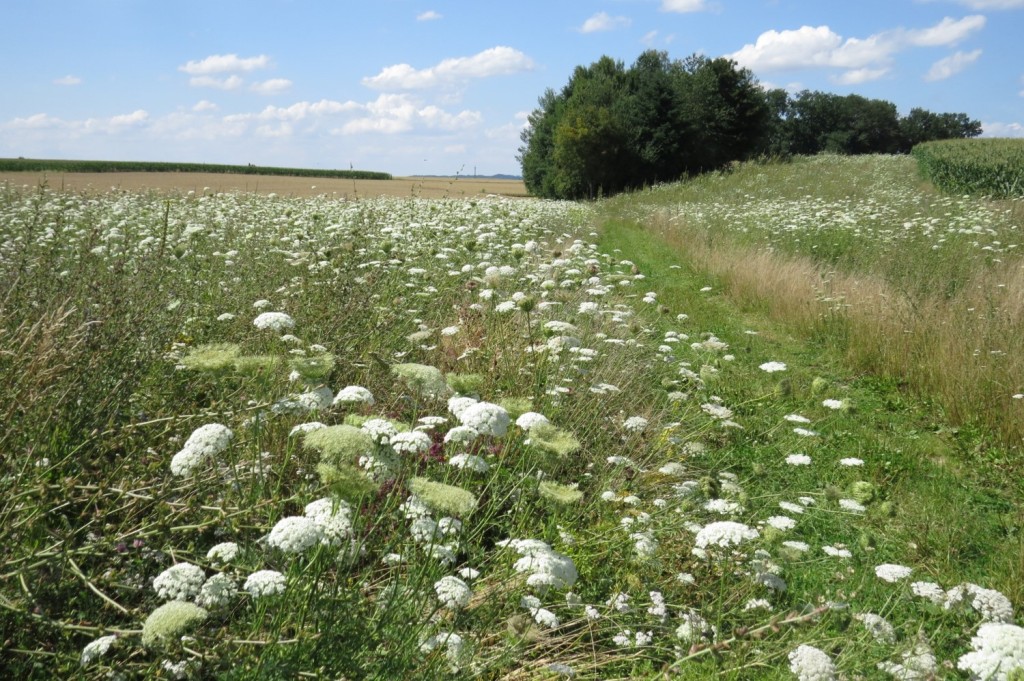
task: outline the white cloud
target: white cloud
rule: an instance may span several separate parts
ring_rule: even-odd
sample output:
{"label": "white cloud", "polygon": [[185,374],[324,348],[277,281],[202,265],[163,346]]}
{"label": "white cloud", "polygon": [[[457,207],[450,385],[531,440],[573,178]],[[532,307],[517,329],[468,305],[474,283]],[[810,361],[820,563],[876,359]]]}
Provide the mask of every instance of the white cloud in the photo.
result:
{"label": "white cloud", "polygon": [[53,84],[57,85],[68,86],[72,86],[81,84],[82,80],[81,78],[73,75],[68,75],[52,80]]}
{"label": "white cloud", "polygon": [[254,116],[262,120],[276,120],[299,121],[311,117],[318,118],[362,109],[365,106],[352,101],[341,102],[334,100],[323,99],[317,102],[300,101],[287,107],[268,106]]}
{"label": "white cloud", "polygon": [[873,81],[885,76],[891,69],[885,67],[876,69],[865,68],[849,70],[830,79],[839,84],[850,85]]}
{"label": "white cloud", "polygon": [[33,131],[64,131],[72,136],[91,133],[105,133],[109,134],[119,132],[126,128],[135,127],[149,120],[149,114],[144,110],[140,109],[130,113],[101,118],[90,118],[82,120],[67,120],[41,113],[24,118],[15,118],[0,127],[14,130]]}
{"label": "white cloud", "polygon": [[421,89],[461,84],[469,80],[516,73],[533,69],[534,62],[521,51],[505,46],[498,46],[483,51],[472,56],[446,59],[434,66],[423,69],[416,69],[408,64],[398,64],[386,67],[376,76],[363,78],[362,83],[368,87],[380,90],[398,90]]}
{"label": "white cloud", "polygon": [[189,83],[191,87],[206,87],[224,90],[235,90],[242,86],[244,82],[242,78],[236,75],[232,75],[225,78],[218,78],[210,76],[198,76],[190,78]]}
{"label": "white cloud", "polygon": [[266,55],[260,55],[253,57],[241,58],[236,54],[227,54],[225,55],[212,55],[198,61],[190,61],[183,65],[178,67],[178,70],[194,76],[202,76],[220,73],[246,72],[264,68],[270,65],[270,58]]}
{"label": "white cloud", "polygon": [[1000,10],[1024,8],[1024,0],[954,0],[960,4],[976,10]]}
{"label": "white cloud", "polygon": [[129,114],[117,115],[108,119],[110,127],[115,127],[130,126],[149,120],[149,114],[145,110],[139,109]]}
{"label": "white cloud", "polygon": [[430,10],[423,12],[416,17],[416,20],[422,22],[442,19],[443,15],[433,10]]}
{"label": "white cloud", "polygon": [[770,30],[761,34],[753,44],[747,44],[729,56],[742,66],[758,71],[771,71],[817,67],[849,69],[848,73],[838,76],[839,82],[862,82],[872,76],[879,77],[890,67],[893,54],[911,47],[929,47],[956,44],[985,26],[985,17],[973,14],[958,21],[947,17],[933,27],[909,30],[899,28],[874,34],[864,38],[845,38],[824,25],[815,27],[805,26],[792,30]]}
{"label": "white cloud", "polygon": [[611,16],[607,13],[602,11],[595,14],[586,20],[578,30],[580,32],[585,34],[589,33],[607,31],[630,26],[631,21],[628,17],[622,16]]}
{"label": "white cloud", "polygon": [[416,126],[449,131],[461,130],[475,126],[483,120],[479,112],[465,110],[457,114],[452,114],[432,105],[422,107],[408,94],[380,94],[376,100],[360,106],[368,115],[349,121],[335,131],[346,135],[369,132],[392,134],[412,131]]}
{"label": "white cloud", "polygon": [[952,55],[935,62],[924,77],[925,81],[934,81],[943,80],[961,72],[976,61],[982,54],[981,48],[968,53],[958,51]]}
{"label": "white cloud", "polygon": [[982,123],[983,132],[982,136],[987,137],[1024,137],[1024,125],[1016,122],[1011,123],[991,122],[989,123]]}
{"label": "white cloud", "polygon": [[661,10],[666,12],[683,13],[697,12],[709,9],[705,0],[662,0]]}
{"label": "white cloud", "polygon": [[944,18],[939,24],[929,28],[906,31],[906,39],[909,44],[916,46],[934,46],[955,45],[971,34],[982,29],[986,23],[986,18],[981,15],[970,15],[959,20],[955,20],[949,17]]}
{"label": "white cloud", "polygon": [[274,95],[282,93],[288,90],[293,84],[291,80],[280,78],[276,78],[260,82],[254,83],[248,88],[252,91],[264,95]]}
{"label": "white cloud", "polygon": [[216,111],[219,107],[214,103],[208,100],[201,100],[192,107],[192,111],[197,112],[212,111]]}

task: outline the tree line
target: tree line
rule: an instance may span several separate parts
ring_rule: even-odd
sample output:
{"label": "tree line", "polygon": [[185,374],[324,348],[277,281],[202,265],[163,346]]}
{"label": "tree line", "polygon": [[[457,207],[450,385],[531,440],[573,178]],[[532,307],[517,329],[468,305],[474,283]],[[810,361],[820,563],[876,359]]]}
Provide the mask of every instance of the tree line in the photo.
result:
{"label": "tree line", "polygon": [[643,51],[631,67],[605,56],[588,66],[578,66],[559,93],[549,88],[541,97],[522,134],[518,157],[527,189],[535,196],[574,199],[608,195],[724,167],[733,161],[824,152],[851,154],[908,152],[917,143],[941,139],[975,137],[981,133],[981,124],[962,113],[934,113],[917,107],[901,118],[893,102],[807,90],[791,96],[784,89],[762,89],[752,72],[727,59],[695,55],[672,61],[664,51]]}

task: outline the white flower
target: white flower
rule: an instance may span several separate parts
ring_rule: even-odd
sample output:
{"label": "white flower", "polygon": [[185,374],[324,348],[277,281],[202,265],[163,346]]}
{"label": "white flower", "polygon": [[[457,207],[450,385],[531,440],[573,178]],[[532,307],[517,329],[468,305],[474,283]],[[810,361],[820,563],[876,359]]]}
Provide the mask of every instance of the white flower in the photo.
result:
{"label": "white flower", "polygon": [[701,405],[703,411],[713,418],[721,420],[729,419],[733,416],[733,412],[729,409],[721,405],[710,403],[706,403]]}
{"label": "white flower", "polygon": [[270,329],[276,332],[280,332],[294,328],[295,324],[294,320],[290,315],[280,312],[264,312],[257,316],[253,321],[253,325],[259,329]]}
{"label": "white flower", "polygon": [[438,598],[442,605],[452,610],[456,610],[466,607],[470,602],[472,595],[472,590],[463,580],[453,576],[444,576],[438,581],[434,583],[434,588]]}
{"label": "white flower", "polygon": [[707,500],[703,506],[704,510],[723,515],[729,515],[743,511],[742,506],[736,502],[721,498]]}
{"label": "white flower", "polygon": [[964,601],[967,596],[971,597],[970,606],[982,616],[984,622],[1013,623],[1013,607],[1009,599],[999,591],[984,588],[975,584],[965,583],[949,590],[946,594],[945,608],[949,609]]}
{"label": "white flower", "polygon": [[217,455],[226,449],[233,438],[233,432],[225,426],[217,423],[211,423],[199,427],[191,434],[180,451],[173,457],[170,466],[172,474],[178,476],[189,476],[208,458]]}
{"label": "white flower", "polygon": [[372,406],[375,402],[373,395],[368,389],[360,386],[346,386],[334,397],[333,404],[335,407],[339,404],[356,404],[360,403]]}
{"label": "white flower", "polygon": [[791,540],[782,542],[782,545],[792,550],[797,551],[802,553],[808,551],[810,547],[806,542]]}
{"label": "white flower", "polygon": [[206,578],[205,572],[201,567],[188,563],[179,563],[165,570],[153,580],[153,586],[160,598],[168,600],[177,600],[186,601],[195,597],[199,592]]}
{"label": "white flower", "polygon": [[560,553],[542,541],[529,539],[509,539],[498,544],[511,548],[523,556],[514,563],[515,572],[530,573],[526,583],[542,592],[551,587],[558,589],[571,588],[578,578],[578,574],[575,565],[570,557]]}
{"label": "white flower", "polygon": [[1024,629],[1010,623],[983,623],[971,641],[972,651],[960,657],[957,663],[957,668],[971,673],[971,679],[998,681],[1007,681],[1014,670],[1024,669]]}
{"label": "white flower", "polygon": [[92,662],[106,654],[116,640],[116,635],[108,635],[96,639],[85,646],[82,651],[80,659],[80,664],[84,667],[90,665]]}
{"label": "white flower", "polygon": [[289,433],[289,437],[301,434],[305,434],[328,427],[324,423],[315,421],[314,422],[310,422],[299,424],[293,427]]}
{"label": "white flower", "polygon": [[768,525],[778,530],[784,531],[788,531],[796,526],[796,521],[788,516],[771,516],[764,522]]}
{"label": "white flower", "polygon": [[875,572],[878,577],[884,581],[894,583],[910,576],[913,570],[911,568],[895,564],[882,564],[875,567]]}
{"label": "white flower", "polygon": [[797,414],[788,414],[783,418],[787,421],[794,423],[807,424],[811,423],[811,420],[807,418]]}
{"label": "white flower", "polygon": [[272,570],[260,570],[249,575],[243,586],[244,590],[256,597],[272,595],[282,593],[286,587],[286,579],[282,573]]}
{"label": "white flower", "polygon": [[717,628],[715,627],[700,615],[694,612],[686,612],[681,614],[682,623],[677,628],[675,633],[677,638],[682,642],[686,644],[692,644],[700,642],[704,639],[706,634],[712,641],[717,635]]}
{"label": "white flower", "polygon": [[391,438],[396,435],[398,431],[394,424],[387,420],[379,419],[371,419],[363,423],[361,427],[371,438],[377,444],[388,444]]}
{"label": "white flower", "polygon": [[517,418],[515,422],[518,427],[527,432],[536,425],[545,424],[549,424],[550,422],[547,418],[541,414],[534,412],[525,412]]}
{"label": "white flower", "polygon": [[320,529],[317,524],[312,518],[303,516],[291,516],[280,519],[271,531],[267,539],[267,544],[288,553],[300,553],[319,543],[322,537]]}
{"label": "white flower", "polygon": [[206,554],[207,559],[214,562],[229,563],[236,557],[239,551],[239,546],[233,542],[223,542],[212,547]]}
{"label": "white flower", "polygon": [[783,362],[771,361],[759,365],[760,369],[768,373],[784,371],[787,369],[787,365]]}
{"label": "white flower", "polygon": [[698,532],[695,539],[695,544],[697,548],[703,549],[711,546],[726,547],[739,545],[745,541],[754,539],[760,536],[757,530],[741,523],[730,521],[719,521],[707,525]]}
{"label": "white flower", "polygon": [[638,416],[634,416],[625,420],[623,427],[627,432],[638,433],[643,431],[648,425],[648,421],[646,418]]}
{"label": "white flower", "polygon": [[351,535],[352,531],[351,509],[345,501],[328,498],[322,498],[305,505],[304,514],[307,518],[311,518],[319,534],[321,544],[327,546],[338,546]]}
{"label": "white flower", "polygon": [[840,499],[839,502],[840,507],[846,510],[857,513],[863,513],[866,511],[866,507],[853,499]]}
{"label": "white flower", "polygon": [[467,444],[472,442],[479,434],[476,430],[467,426],[457,426],[447,431],[444,437],[444,443],[455,442],[461,444]]}
{"label": "white flower", "polygon": [[807,645],[801,645],[789,653],[790,669],[800,681],[833,681],[836,677],[836,670],[829,656],[821,650],[815,647]]}
{"label": "white flower", "polygon": [[932,650],[924,641],[917,643],[913,649],[902,654],[902,664],[891,662],[883,662],[876,665],[880,670],[889,674],[899,681],[929,681],[937,677],[938,667],[938,662]]}
{"label": "white flower", "polygon": [[811,457],[805,454],[800,454],[798,453],[787,456],[785,462],[790,465],[796,466],[803,465],[811,465]]}
{"label": "white flower", "polygon": [[831,545],[827,545],[822,547],[823,552],[832,557],[851,558],[853,554],[848,549],[836,547]]}
{"label": "white flower", "polygon": [[546,670],[550,672],[566,678],[574,678],[576,674],[575,670],[567,664],[555,662],[547,664]]}
{"label": "white flower", "polygon": [[237,593],[237,586],[234,579],[222,573],[213,575],[205,581],[196,599],[196,603],[202,607],[209,609],[228,605]]}
{"label": "white flower", "polygon": [[847,457],[849,458],[844,458],[839,461],[840,465],[847,467],[854,467],[863,466],[864,462],[862,459],[854,457]]}
{"label": "white flower", "polygon": [[916,596],[928,599],[935,605],[944,606],[946,603],[946,592],[940,585],[930,582],[918,581],[911,584],[912,591]]}
{"label": "white flower", "polygon": [[432,445],[432,441],[429,435],[420,431],[409,431],[411,432],[397,433],[390,438],[390,444],[396,453],[407,453],[414,454],[428,451]]}
{"label": "white flower", "polygon": [[463,425],[475,430],[482,435],[491,435],[495,437],[504,437],[511,420],[507,411],[498,405],[486,402],[478,402],[470,406],[457,416]]}
{"label": "white flower", "polygon": [[438,535],[438,523],[428,516],[421,516],[414,518],[410,528],[410,532],[414,540],[420,543],[431,543]]}
{"label": "white flower", "polygon": [[893,645],[896,641],[896,635],[893,627],[885,618],[873,613],[862,613],[853,615],[853,618],[861,622],[871,634],[875,641],[886,644]]}
{"label": "white flower", "polygon": [[829,409],[836,410],[842,409],[844,404],[843,401],[834,399],[827,399],[822,401],[822,406],[823,406]]}
{"label": "white flower", "polygon": [[536,608],[531,610],[531,613],[538,624],[547,628],[553,629],[558,627],[560,623],[556,615],[551,611],[544,608]]}
{"label": "white flower", "polygon": [[780,501],[778,504],[779,507],[789,512],[797,514],[802,514],[806,511],[802,505],[786,501]]}

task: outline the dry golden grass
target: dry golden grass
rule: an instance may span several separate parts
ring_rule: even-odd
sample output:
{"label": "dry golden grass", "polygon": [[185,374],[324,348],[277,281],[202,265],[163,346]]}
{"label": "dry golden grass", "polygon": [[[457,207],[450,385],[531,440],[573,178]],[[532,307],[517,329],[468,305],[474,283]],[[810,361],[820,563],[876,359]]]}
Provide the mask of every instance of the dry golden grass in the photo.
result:
{"label": "dry golden grass", "polygon": [[197,193],[238,191],[301,197],[326,195],[349,199],[389,196],[415,196],[425,198],[464,198],[491,194],[515,197],[527,197],[525,185],[519,180],[504,180],[463,177],[458,178],[408,177],[389,180],[375,180],[210,173],[169,173],[153,172],[117,173],[0,172],[0,183],[8,182],[15,186],[37,186],[45,181],[50,187],[79,191],[105,192],[109,190],[152,191],[172,193],[193,191]]}

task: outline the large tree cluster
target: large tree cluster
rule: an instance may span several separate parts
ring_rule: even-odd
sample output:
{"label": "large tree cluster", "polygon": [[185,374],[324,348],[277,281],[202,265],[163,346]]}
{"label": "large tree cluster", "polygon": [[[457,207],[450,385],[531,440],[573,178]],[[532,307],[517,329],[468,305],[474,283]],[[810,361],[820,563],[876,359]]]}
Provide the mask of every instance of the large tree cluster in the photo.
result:
{"label": "large tree cluster", "polygon": [[752,73],[728,59],[693,55],[683,60],[671,60],[665,52],[643,52],[630,68],[606,56],[588,66],[578,66],[561,91],[546,90],[523,132],[519,156],[524,181],[533,195],[551,198],[594,198],[721,168],[734,161],[765,156],[781,157],[825,151],[850,154],[906,152],[918,142],[955,137],[972,137],[980,133],[980,124],[963,114],[937,114],[914,108],[908,116],[900,119],[894,104],[881,100],[804,91],[793,97],[782,90],[763,90]]}

